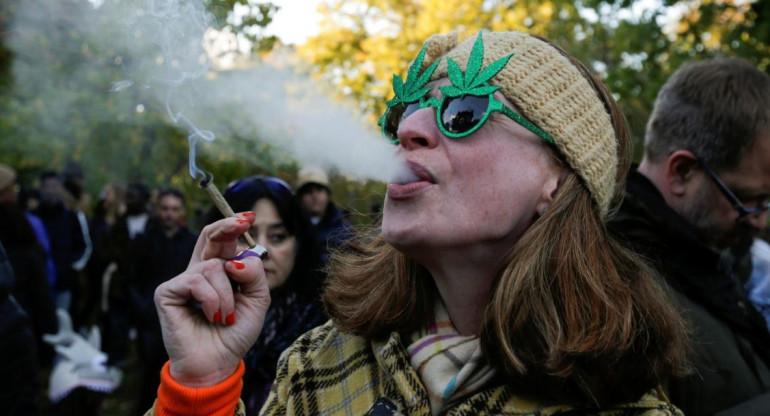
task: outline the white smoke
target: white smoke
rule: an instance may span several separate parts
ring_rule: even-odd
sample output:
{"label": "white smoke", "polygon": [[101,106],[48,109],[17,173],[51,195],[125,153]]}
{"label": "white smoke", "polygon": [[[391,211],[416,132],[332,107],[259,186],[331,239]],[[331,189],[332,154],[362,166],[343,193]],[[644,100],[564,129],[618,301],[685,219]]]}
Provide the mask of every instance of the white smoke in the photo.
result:
{"label": "white smoke", "polygon": [[240,131],[238,135],[245,135],[250,131],[258,131],[261,138],[290,153],[302,165],[320,166],[329,169],[334,168],[351,177],[386,180],[394,148],[383,139],[376,125],[368,125],[348,107],[334,101],[324,94],[317,85],[306,77],[295,73],[289,68],[279,68],[280,64],[265,64],[247,70],[233,71],[221,74],[216,80],[206,83],[201,90],[208,99],[200,107],[214,110],[235,104],[242,110],[242,117],[235,124]]}
{"label": "white smoke", "polygon": [[[201,176],[202,170],[214,170],[212,166],[195,166],[195,150],[198,139],[214,141],[201,147],[200,151],[214,154],[227,142],[220,139],[229,136],[251,138],[265,142],[290,154],[299,164],[320,166],[357,179],[387,180],[393,147],[380,137],[379,129],[372,123],[364,124],[362,115],[331,99],[313,82],[282,62],[249,66],[242,69],[218,72],[211,69],[204,45],[217,25],[200,0],[151,0],[129,1],[108,0],[103,2],[91,2],[89,13],[73,13],[66,16],[67,24],[78,28],[94,50],[95,59],[114,61],[116,77],[99,91],[93,91],[94,96],[107,94],[137,112],[165,111],[168,120],[189,133],[192,146],[190,171],[193,176]],[[15,69],[20,87],[39,88],[42,82],[64,83],[50,78],[65,77],[64,82],[77,83],[78,73],[58,73],[55,69],[39,70],[35,64],[36,54],[20,47],[15,54],[23,59]],[[29,0],[21,3],[15,24],[19,28],[56,26],[61,5],[54,0]],[[50,94],[50,100],[62,100],[60,104],[49,102],[49,107],[61,108],[62,114],[53,123],[67,123],[67,109],[79,105],[66,94]],[[243,159],[260,158],[260,154],[242,154]],[[81,44],[67,45],[64,38],[62,47],[79,48]],[[88,114],[100,112],[98,105],[93,105]],[[89,62],[77,62],[78,67],[87,67]],[[87,0],[70,0],[82,4]]]}

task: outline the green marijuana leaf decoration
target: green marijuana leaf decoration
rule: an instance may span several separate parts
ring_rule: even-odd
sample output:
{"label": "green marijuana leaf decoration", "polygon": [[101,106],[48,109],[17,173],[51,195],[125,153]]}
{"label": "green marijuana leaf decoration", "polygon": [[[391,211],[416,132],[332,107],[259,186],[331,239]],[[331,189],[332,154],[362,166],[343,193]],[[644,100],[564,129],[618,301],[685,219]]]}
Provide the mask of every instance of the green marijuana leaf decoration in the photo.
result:
{"label": "green marijuana leaf decoration", "polygon": [[419,70],[423,62],[426,49],[424,44],[417,57],[409,68],[406,81],[405,83],[400,76],[394,74],[393,81],[393,90],[396,96],[386,103],[389,108],[401,103],[409,103],[418,101],[432,89],[424,86],[429,80],[441,60],[437,60],[420,75]]}
{"label": "green marijuana leaf decoration", "polygon": [[504,68],[508,61],[513,55],[513,53],[506,56],[492,63],[482,70],[481,66],[483,62],[484,47],[482,41],[482,34],[479,33],[470,54],[465,74],[456,62],[448,57],[447,65],[448,75],[452,85],[440,87],[441,92],[446,96],[451,97],[457,97],[465,95],[483,96],[491,94],[501,87],[488,85],[488,81],[494,77],[498,72]]}

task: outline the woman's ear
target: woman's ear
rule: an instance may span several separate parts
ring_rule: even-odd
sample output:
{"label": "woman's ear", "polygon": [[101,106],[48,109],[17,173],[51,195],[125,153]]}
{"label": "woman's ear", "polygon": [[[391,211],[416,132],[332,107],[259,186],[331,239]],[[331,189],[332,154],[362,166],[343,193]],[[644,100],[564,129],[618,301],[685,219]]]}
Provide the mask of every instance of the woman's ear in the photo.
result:
{"label": "woman's ear", "polygon": [[557,170],[544,181],[543,188],[543,192],[540,199],[535,208],[537,216],[543,216],[547,211],[550,205],[554,199],[558,191],[568,174],[568,170],[560,166],[559,166]]}

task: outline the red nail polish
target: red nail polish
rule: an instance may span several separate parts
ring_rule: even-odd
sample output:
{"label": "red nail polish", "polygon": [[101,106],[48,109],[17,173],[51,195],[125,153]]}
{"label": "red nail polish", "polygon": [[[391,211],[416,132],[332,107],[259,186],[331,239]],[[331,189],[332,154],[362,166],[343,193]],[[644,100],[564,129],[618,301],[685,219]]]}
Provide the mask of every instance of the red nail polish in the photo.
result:
{"label": "red nail polish", "polygon": [[231,325],[234,324],[235,320],[235,316],[233,312],[226,317],[226,323],[227,325]]}
{"label": "red nail polish", "polygon": [[242,224],[243,223],[248,223],[249,221],[249,220],[242,218],[237,218],[236,220],[237,222]]}
{"label": "red nail polish", "polygon": [[235,260],[231,260],[230,262],[239,270],[243,270],[245,268],[245,264],[243,262]]}
{"label": "red nail polish", "polygon": [[250,211],[246,211],[242,213],[243,216],[248,217],[254,217],[255,215],[255,213]]}
{"label": "red nail polish", "polygon": [[213,319],[214,323],[217,323],[221,321],[221,315],[220,311],[217,311],[215,314]]}

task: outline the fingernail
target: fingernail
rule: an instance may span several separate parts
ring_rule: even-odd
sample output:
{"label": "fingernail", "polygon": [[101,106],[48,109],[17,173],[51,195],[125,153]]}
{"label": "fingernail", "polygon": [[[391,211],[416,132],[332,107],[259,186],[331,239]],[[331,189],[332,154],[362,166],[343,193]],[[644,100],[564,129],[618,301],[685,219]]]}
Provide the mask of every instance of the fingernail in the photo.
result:
{"label": "fingernail", "polygon": [[255,213],[250,211],[246,211],[242,213],[243,216],[248,217],[250,218],[255,216]]}
{"label": "fingernail", "polygon": [[236,220],[237,222],[242,224],[243,223],[248,223],[249,221],[249,220],[242,218],[237,218]]}
{"label": "fingernail", "polygon": [[217,311],[215,314],[213,319],[214,323],[217,323],[221,321],[221,315],[220,311]]}
{"label": "fingernail", "polygon": [[226,317],[226,323],[227,325],[231,325],[234,324],[235,320],[235,316],[233,312]]}
{"label": "fingernail", "polygon": [[230,260],[230,264],[231,262],[235,267],[236,269],[241,270],[245,268],[245,264],[243,262],[235,260]]}

